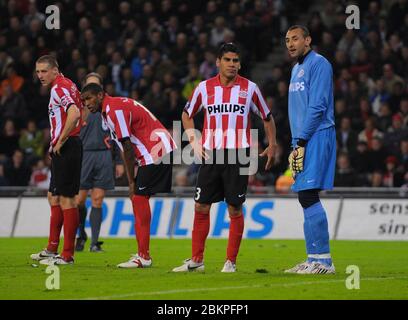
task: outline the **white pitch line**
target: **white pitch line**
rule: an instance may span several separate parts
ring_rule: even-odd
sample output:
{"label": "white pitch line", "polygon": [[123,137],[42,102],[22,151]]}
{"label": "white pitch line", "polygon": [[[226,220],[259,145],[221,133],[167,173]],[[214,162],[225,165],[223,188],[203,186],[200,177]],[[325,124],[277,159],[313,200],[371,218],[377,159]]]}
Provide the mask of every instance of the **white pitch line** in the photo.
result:
{"label": "white pitch line", "polygon": [[[308,281],[289,283],[279,283],[263,285],[230,286],[225,287],[205,288],[181,289],[159,291],[145,292],[136,292],[124,294],[107,296],[84,298],[79,300],[101,300],[118,299],[131,297],[135,296],[158,295],[163,295],[177,293],[186,293],[208,291],[217,291],[221,290],[242,289],[264,288],[275,287],[292,287],[305,285],[334,283],[341,282],[345,282],[345,279],[338,279],[334,280],[312,281]],[[374,281],[397,280],[408,279],[406,275],[401,277],[388,277],[366,278],[361,278],[360,281]]]}

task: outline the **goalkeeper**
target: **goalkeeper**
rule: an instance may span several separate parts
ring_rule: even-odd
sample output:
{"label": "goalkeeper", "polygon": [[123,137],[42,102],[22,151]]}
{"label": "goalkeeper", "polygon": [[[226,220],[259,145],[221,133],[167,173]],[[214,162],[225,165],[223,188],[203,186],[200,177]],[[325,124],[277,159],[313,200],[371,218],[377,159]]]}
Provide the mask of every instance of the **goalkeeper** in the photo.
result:
{"label": "goalkeeper", "polygon": [[336,157],[336,137],[334,121],[333,94],[333,77],[332,68],[328,60],[311,49],[311,38],[307,27],[296,25],[289,28],[285,40],[290,57],[298,60],[291,72],[288,103],[289,107],[288,111],[292,138],[292,145],[293,149],[289,157],[289,163],[295,181],[291,189],[298,193],[298,198],[304,213],[304,233],[306,244],[307,260],[286,271],[288,273],[313,274],[326,274],[335,273],[330,253],[328,225],[326,213],[319,199],[319,191],[333,188]]}

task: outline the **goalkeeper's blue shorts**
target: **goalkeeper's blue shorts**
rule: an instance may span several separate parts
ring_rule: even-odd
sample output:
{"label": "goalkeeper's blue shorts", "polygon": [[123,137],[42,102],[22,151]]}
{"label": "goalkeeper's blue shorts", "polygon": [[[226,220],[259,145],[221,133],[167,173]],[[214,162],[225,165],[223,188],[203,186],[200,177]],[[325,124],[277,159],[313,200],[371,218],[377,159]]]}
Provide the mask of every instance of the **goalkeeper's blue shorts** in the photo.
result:
{"label": "goalkeeper's blue shorts", "polygon": [[298,191],[314,189],[328,190],[333,188],[335,172],[336,158],[336,134],[335,127],[333,126],[328,128],[315,132],[311,138],[307,143],[305,147],[304,170],[296,175],[294,184],[291,187],[293,191],[298,192]]}

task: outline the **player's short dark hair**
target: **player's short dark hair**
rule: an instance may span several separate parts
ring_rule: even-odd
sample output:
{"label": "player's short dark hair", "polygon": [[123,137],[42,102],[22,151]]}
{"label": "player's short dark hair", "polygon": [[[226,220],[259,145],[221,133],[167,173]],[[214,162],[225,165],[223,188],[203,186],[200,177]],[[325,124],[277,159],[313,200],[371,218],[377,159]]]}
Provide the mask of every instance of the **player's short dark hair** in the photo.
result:
{"label": "player's short dark hair", "polygon": [[96,77],[99,81],[101,86],[103,87],[103,79],[101,75],[95,72],[90,72],[92,73],[89,73],[84,77],[82,85],[83,85],[83,88],[86,84],[87,79],[88,81],[88,78],[92,77]]}
{"label": "player's short dark hair", "polygon": [[239,56],[240,55],[240,51],[239,49],[234,43],[230,42],[228,43],[224,43],[219,47],[218,51],[217,58],[221,59],[223,55],[229,52],[231,52],[235,53]]}
{"label": "player's short dark hair", "polygon": [[99,85],[95,83],[89,83],[82,88],[81,92],[82,94],[88,92],[95,95],[101,92],[103,92],[103,88]]}
{"label": "player's short dark hair", "polygon": [[306,26],[302,25],[294,25],[292,26],[287,30],[290,31],[297,29],[301,29],[303,31],[303,35],[305,39],[307,37],[311,35],[310,34],[309,30]]}
{"label": "player's short dark hair", "polygon": [[59,67],[58,63],[55,57],[51,55],[44,55],[37,59],[36,63],[48,63],[51,67],[52,68],[57,67],[55,68],[59,68]]}

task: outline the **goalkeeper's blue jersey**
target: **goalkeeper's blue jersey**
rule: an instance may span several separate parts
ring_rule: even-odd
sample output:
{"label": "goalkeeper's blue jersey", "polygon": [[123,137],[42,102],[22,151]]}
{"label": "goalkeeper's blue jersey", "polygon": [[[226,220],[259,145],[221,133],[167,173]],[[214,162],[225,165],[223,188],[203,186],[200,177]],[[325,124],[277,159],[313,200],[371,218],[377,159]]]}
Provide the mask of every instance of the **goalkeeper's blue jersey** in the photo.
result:
{"label": "goalkeeper's blue jersey", "polygon": [[334,126],[334,110],[333,87],[333,73],[331,64],[327,59],[313,51],[307,54],[302,62],[295,65],[292,70],[289,91],[289,96],[288,101],[289,107],[288,111],[293,144],[298,139],[310,140],[313,134],[317,131]]}

